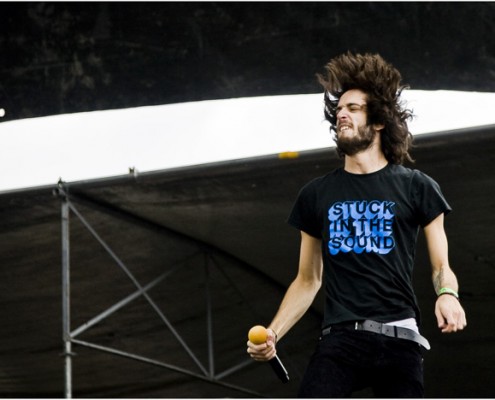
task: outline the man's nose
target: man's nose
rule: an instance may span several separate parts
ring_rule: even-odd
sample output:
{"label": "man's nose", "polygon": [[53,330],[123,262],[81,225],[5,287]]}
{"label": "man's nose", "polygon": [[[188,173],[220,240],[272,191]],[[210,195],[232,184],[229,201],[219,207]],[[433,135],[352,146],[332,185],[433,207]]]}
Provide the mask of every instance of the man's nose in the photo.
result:
{"label": "man's nose", "polygon": [[341,108],[343,109],[339,110],[336,116],[338,121],[348,119],[349,117],[348,113],[345,110],[345,108]]}

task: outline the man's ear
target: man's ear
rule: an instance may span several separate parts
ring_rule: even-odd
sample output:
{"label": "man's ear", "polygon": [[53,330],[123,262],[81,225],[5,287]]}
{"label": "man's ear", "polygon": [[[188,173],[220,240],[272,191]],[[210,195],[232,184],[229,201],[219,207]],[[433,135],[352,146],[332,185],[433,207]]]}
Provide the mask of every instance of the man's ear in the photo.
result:
{"label": "man's ear", "polygon": [[384,129],[384,124],[373,124],[372,126],[375,131],[380,131]]}

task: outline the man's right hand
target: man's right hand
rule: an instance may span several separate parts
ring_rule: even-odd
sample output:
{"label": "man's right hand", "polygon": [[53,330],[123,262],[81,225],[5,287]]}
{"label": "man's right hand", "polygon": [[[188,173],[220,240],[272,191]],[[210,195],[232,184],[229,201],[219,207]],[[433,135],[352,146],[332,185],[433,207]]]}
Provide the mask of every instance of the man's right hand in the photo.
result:
{"label": "man's right hand", "polygon": [[267,362],[276,356],[276,338],[274,333],[271,329],[267,329],[268,336],[266,342],[261,344],[256,345],[250,341],[247,342],[247,352],[250,356],[250,357],[256,361],[263,362]]}

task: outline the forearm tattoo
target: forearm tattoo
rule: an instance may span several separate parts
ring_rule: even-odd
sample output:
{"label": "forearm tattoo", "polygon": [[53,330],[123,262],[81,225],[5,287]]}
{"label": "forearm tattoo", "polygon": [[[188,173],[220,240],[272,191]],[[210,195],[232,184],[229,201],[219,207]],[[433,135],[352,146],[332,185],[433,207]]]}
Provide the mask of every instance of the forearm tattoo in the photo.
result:
{"label": "forearm tattoo", "polygon": [[434,288],[437,293],[438,293],[443,286],[443,282],[444,276],[443,268],[441,268],[435,276],[434,275],[433,282]]}

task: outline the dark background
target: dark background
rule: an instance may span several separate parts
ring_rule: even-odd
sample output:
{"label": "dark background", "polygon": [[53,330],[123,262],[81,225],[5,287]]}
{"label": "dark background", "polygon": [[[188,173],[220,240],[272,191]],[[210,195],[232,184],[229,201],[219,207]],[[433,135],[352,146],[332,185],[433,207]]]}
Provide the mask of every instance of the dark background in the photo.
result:
{"label": "dark background", "polygon": [[235,2],[6,2],[0,4],[0,106],[8,111],[3,120],[85,111],[131,107],[212,99],[320,92],[314,76],[331,57],[346,51],[379,53],[396,66],[412,89],[486,91],[495,91],[495,37],[493,33],[495,2]]}

